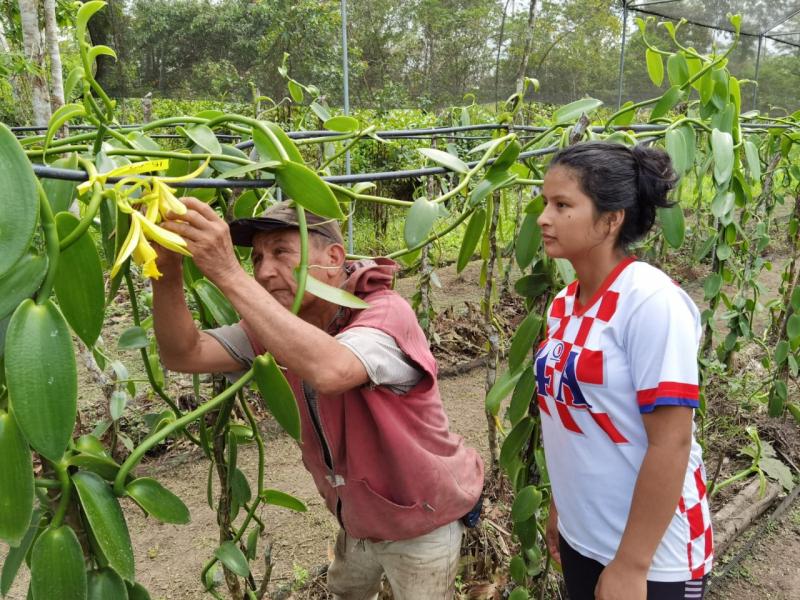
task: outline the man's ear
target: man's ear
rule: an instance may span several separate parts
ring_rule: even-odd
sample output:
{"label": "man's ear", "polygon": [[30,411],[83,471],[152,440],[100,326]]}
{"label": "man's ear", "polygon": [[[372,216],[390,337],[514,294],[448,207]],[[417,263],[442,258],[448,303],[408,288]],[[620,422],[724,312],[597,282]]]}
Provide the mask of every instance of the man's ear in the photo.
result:
{"label": "man's ear", "polygon": [[340,266],[344,264],[346,256],[344,248],[340,243],[332,243],[327,246],[326,251],[326,257],[329,262],[329,266]]}

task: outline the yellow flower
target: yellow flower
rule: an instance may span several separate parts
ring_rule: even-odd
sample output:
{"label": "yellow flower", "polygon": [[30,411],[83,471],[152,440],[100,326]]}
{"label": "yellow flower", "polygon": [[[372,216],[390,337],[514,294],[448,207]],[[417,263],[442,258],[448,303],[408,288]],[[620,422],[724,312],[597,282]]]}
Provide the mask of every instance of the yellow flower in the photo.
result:
{"label": "yellow flower", "polygon": [[156,266],[157,253],[148,240],[152,240],[167,249],[182,254],[190,256],[185,240],[176,234],[167,230],[152,222],[135,210],[131,215],[130,229],[117,257],[110,276],[114,277],[128,258],[132,255],[135,263],[142,266],[144,276],[158,279],[161,275]]}

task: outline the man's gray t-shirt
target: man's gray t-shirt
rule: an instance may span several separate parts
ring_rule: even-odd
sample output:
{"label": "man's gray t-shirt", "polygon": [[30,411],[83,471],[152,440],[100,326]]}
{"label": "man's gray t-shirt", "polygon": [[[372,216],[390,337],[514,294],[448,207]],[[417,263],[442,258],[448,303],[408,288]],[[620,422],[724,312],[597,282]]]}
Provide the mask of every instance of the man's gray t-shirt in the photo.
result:
{"label": "man's gray t-shirt", "polygon": [[[368,327],[353,327],[335,336],[336,340],[351,351],[363,365],[370,380],[370,385],[375,387],[383,385],[398,395],[406,394],[423,378],[424,372],[401,350],[393,337],[379,329]],[[255,357],[252,347],[246,334],[239,324],[206,330],[206,332],[220,342],[230,355],[245,368],[250,368]],[[228,376],[241,376],[232,373]],[[308,393],[308,386],[303,385]]]}

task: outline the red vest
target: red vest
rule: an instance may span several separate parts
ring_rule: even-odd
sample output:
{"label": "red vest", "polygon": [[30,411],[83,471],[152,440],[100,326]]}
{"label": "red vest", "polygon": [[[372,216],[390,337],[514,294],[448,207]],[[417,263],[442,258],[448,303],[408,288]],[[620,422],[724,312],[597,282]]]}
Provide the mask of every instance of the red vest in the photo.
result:
{"label": "red vest", "polygon": [[475,450],[465,445],[461,437],[450,432],[438,388],[436,363],[412,309],[402,297],[389,289],[393,263],[379,259],[356,269],[344,286],[371,304],[369,309],[351,312],[342,330],[358,326],[376,328],[392,336],[400,348],[425,374],[422,380],[406,395],[398,395],[383,387],[362,386],[337,396],[318,396],[317,403],[321,428],[333,467],[326,465],[322,440],[312,420],[300,378],[289,372],[287,377],[298,400],[302,424],[302,457],[330,511],[339,518],[346,532],[353,537],[375,540],[401,540],[420,536],[463,516],[475,505],[483,487],[483,462]]}

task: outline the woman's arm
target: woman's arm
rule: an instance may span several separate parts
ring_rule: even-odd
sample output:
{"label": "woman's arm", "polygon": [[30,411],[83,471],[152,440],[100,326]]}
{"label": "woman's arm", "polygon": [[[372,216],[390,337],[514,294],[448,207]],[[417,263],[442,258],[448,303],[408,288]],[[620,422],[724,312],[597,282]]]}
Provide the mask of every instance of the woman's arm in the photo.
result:
{"label": "woman's arm", "polygon": [[691,448],[693,410],[679,406],[661,406],[642,417],[648,440],[648,447],[637,478],[627,523],[615,558],[602,573],[596,589],[596,600],[646,600],[646,578],[654,555],[674,514],[680,498]]}

